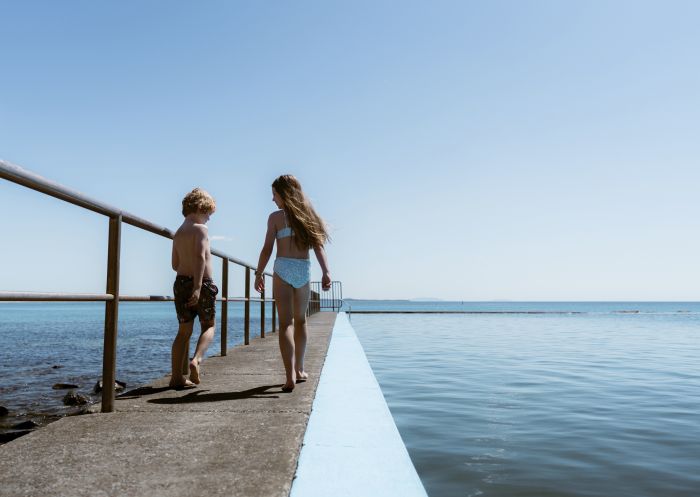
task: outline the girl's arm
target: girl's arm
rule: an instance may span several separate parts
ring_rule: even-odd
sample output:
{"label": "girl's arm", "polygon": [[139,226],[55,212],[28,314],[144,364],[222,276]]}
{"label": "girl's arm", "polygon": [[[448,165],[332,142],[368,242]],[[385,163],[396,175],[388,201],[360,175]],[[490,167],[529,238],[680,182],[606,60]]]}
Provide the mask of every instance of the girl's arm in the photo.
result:
{"label": "girl's arm", "polygon": [[323,273],[322,280],[322,286],[323,290],[329,290],[331,287],[331,277],[326,255],[324,247],[322,246],[317,246],[313,249],[315,254]]}
{"label": "girl's arm", "polygon": [[271,256],[274,245],[276,231],[273,220],[273,213],[268,217],[267,230],[263,246],[261,250],[257,267],[254,287],[256,291],[261,292],[264,290],[264,283],[263,272]]}

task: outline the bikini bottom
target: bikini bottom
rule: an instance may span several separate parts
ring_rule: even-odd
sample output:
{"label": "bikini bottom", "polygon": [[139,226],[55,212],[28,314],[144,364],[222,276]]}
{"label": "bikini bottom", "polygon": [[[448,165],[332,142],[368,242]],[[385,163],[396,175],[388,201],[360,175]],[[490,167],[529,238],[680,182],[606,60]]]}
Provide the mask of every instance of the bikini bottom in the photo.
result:
{"label": "bikini bottom", "polygon": [[295,288],[299,288],[307,284],[310,279],[310,259],[302,259],[281,257],[277,257],[274,263],[274,273],[278,275],[281,279]]}

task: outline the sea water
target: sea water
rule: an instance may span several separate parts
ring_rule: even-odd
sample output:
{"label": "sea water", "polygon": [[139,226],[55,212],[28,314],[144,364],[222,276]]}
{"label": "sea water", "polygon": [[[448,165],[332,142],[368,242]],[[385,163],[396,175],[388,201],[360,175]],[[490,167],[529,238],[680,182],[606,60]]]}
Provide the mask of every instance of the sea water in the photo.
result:
{"label": "sea water", "polygon": [[[478,314],[351,314],[351,321],[363,345],[407,448],[430,496],[531,496],[667,497],[700,495],[700,304],[694,303],[491,303],[361,302],[346,302],[353,310],[389,310],[466,311]],[[502,310],[509,314],[479,314]]]}
{"label": "sea water", "polygon": [[[346,301],[345,308],[361,341],[421,479],[430,496],[598,496],[613,497],[699,496],[700,488],[700,303],[593,303]],[[0,344],[2,348],[0,404],[10,409],[10,416],[0,420],[5,429],[17,420],[34,419],[40,423],[76,410],[62,405],[64,391],[51,389],[54,383],[76,383],[79,392],[88,395],[101,375],[104,303],[19,304],[0,304]],[[116,377],[134,387],[169,373],[170,348],[177,326],[172,302],[121,303]],[[230,306],[229,347],[242,342],[243,307]],[[458,311],[466,314],[359,314],[363,311]],[[251,333],[259,335],[259,305],[252,305]],[[207,355],[219,354],[218,334]],[[266,329],[271,329],[271,308],[266,309]]]}

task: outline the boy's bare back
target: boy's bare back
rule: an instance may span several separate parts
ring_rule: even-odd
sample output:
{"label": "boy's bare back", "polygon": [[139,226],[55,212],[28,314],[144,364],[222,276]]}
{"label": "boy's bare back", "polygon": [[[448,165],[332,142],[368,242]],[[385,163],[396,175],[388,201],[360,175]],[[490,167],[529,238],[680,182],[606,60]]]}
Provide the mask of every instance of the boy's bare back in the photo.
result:
{"label": "boy's bare back", "polygon": [[172,266],[178,275],[193,277],[198,276],[198,270],[201,270],[201,264],[204,268],[203,277],[211,279],[213,274],[210,249],[208,237],[208,229],[206,225],[194,221],[188,216],[176,232],[173,239],[173,262]]}

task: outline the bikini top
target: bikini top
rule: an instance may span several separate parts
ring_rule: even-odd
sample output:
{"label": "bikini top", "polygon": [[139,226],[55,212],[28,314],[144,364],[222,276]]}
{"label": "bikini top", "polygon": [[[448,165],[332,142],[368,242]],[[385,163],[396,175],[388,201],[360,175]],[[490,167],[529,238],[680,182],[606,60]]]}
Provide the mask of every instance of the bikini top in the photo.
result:
{"label": "bikini top", "polygon": [[283,211],[285,219],[285,227],[278,230],[276,234],[276,238],[279,239],[290,237],[293,235],[293,231],[291,227],[287,225],[286,213],[287,212]]}
{"label": "bikini top", "polygon": [[277,231],[276,238],[279,239],[290,237],[294,234],[291,227],[286,227]]}

